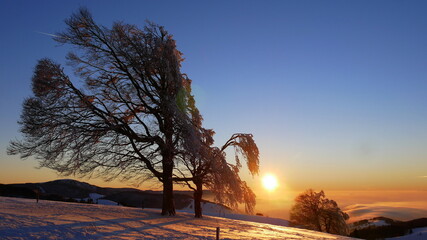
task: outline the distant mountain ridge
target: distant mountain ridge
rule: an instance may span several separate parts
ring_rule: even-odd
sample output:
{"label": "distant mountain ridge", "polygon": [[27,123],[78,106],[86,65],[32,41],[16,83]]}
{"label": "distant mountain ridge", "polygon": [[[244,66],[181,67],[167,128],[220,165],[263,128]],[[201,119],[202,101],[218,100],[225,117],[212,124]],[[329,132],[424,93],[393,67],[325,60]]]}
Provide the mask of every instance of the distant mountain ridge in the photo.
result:
{"label": "distant mountain ridge", "polygon": [[427,227],[427,218],[421,218],[408,221],[400,221],[389,218],[383,217],[375,217],[375,218],[363,220],[355,222],[350,225],[352,231],[350,235],[351,237],[367,239],[380,239],[397,237],[407,235],[412,233],[413,229]]}
{"label": "distant mountain ridge", "polygon": [[[162,196],[162,191],[145,191],[133,188],[111,188],[99,187],[88,183],[70,179],[62,179],[39,183],[0,184],[0,196],[27,198],[36,198],[38,192],[40,199],[62,201],[84,199],[90,198],[90,194],[98,194],[103,195],[102,199],[113,201],[121,205],[135,207],[161,208]],[[174,197],[177,210],[187,207],[190,203],[192,199],[192,191],[175,191]]]}

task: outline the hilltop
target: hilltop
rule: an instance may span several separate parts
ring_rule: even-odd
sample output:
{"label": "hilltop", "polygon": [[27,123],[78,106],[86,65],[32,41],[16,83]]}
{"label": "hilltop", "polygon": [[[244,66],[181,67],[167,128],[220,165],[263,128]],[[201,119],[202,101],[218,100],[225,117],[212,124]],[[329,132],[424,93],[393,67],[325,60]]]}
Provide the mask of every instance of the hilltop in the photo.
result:
{"label": "hilltop", "polygon": [[142,209],[119,206],[111,206],[91,204],[72,203],[42,200],[38,204],[32,199],[24,199],[4,197],[0,197],[0,236],[4,239],[121,239],[215,239],[216,228],[220,226],[220,239],[227,239],[324,239],[330,239],[343,240],[352,238],[339,236],[313,231],[281,226],[237,220],[221,217],[206,216],[201,219],[195,219],[192,213],[178,212],[177,216],[169,217],[161,216],[159,209]]}

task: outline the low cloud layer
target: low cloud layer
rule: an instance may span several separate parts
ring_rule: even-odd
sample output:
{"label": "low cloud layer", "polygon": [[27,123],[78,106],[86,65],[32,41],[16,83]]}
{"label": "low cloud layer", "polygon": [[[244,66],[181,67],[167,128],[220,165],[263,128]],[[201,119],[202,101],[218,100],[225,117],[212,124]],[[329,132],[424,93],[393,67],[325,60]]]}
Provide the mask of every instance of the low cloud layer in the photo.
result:
{"label": "low cloud layer", "polygon": [[348,206],[343,210],[350,215],[350,222],[381,216],[404,221],[411,220],[417,218],[427,217],[427,207],[425,203],[417,202],[380,202],[382,203],[364,204],[356,204]]}

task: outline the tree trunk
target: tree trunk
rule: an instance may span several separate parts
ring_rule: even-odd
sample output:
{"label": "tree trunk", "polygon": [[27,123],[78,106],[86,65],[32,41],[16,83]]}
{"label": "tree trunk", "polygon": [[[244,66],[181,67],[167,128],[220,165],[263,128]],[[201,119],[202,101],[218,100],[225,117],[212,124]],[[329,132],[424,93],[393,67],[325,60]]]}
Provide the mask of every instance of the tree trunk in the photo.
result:
{"label": "tree trunk", "polygon": [[317,219],[316,223],[317,231],[318,231],[322,232],[322,229],[319,218],[318,216]]}
{"label": "tree trunk", "polygon": [[201,203],[203,192],[202,184],[201,182],[197,182],[196,185],[196,189],[194,192],[194,204],[195,214],[195,218],[202,218],[202,212]]}
{"label": "tree trunk", "polygon": [[173,151],[174,153],[173,132],[173,123],[171,113],[169,107],[164,107],[165,111],[164,126],[165,142],[165,146],[162,150],[162,154],[163,160],[162,158],[163,176],[163,190],[162,215],[166,215],[173,216],[176,214],[174,202],[173,191],[173,180],[174,156]]}
{"label": "tree trunk", "polygon": [[166,215],[173,216],[176,214],[174,202],[173,191],[173,185],[172,178],[169,178],[165,177],[163,183],[163,195],[162,210],[161,215]]}
{"label": "tree trunk", "polygon": [[173,161],[171,157],[166,157],[165,159],[164,157],[163,170],[163,194],[162,211],[161,215],[166,215],[173,216],[176,214],[174,202],[173,189],[172,173],[173,169]]}

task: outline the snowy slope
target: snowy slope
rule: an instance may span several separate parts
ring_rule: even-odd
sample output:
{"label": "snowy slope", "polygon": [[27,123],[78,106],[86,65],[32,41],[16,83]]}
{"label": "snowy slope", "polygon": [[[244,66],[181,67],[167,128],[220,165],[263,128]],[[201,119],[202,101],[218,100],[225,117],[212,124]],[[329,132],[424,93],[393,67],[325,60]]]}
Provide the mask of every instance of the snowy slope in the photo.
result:
{"label": "snowy slope", "polygon": [[[209,202],[203,202],[202,204],[203,216],[210,216],[227,218],[237,220],[249,221],[253,222],[264,223],[282,226],[289,226],[289,221],[283,219],[252,215],[240,214],[233,212],[232,210],[217,204]],[[180,212],[187,212],[193,214],[194,212],[193,199],[190,203],[186,208],[181,209]]]}
{"label": "snowy slope", "polygon": [[159,210],[130,208],[117,206],[112,206],[44,201],[37,203],[32,199],[24,199],[0,197],[0,239],[7,239],[215,239],[215,229],[219,226],[221,230],[221,239],[345,239],[349,238],[321,233],[312,231],[274,225],[207,216],[202,219],[194,219],[192,213],[180,213],[173,217],[160,216]]}
{"label": "snowy slope", "polygon": [[427,228],[416,228],[412,230],[414,232],[412,233],[404,236],[392,238],[388,238],[386,239],[393,240],[418,240],[427,239]]}

